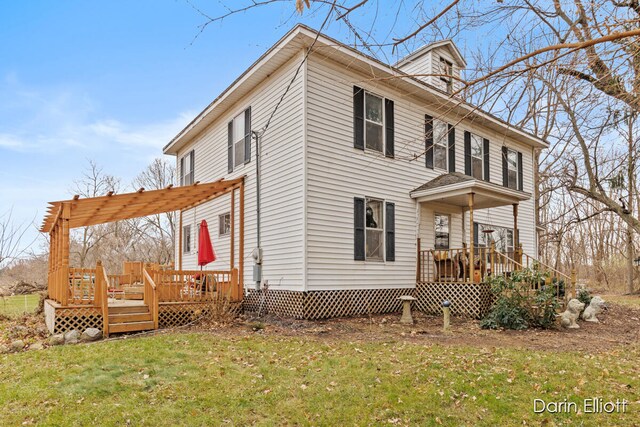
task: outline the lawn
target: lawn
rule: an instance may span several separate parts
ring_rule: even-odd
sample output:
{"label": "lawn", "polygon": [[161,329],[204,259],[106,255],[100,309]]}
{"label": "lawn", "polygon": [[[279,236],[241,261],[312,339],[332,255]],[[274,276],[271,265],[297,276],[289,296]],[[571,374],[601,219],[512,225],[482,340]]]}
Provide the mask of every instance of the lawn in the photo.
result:
{"label": "lawn", "polygon": [[[4,409],[0,414],[0,425],[138,425],[161,426],[188,425],[434,425],[515,425],[548,423],[558,425],[636,425],[639,419],[640,381],[638,362],[640,348],[633,345],[587,356],[581,353],[439,345],[398,340],[366,342],[299,337],[264,336],[257,333],[235,338],[203,333],[166,333],[153,336],[0,355],[0,398]],[[548,401],[573,401],[582,409],[583,398],[600,397],[606,400],[626,399],[632,403],[625,414],[533,414],[533,400],[539,398]]]}
{"label": "lawn", "polygon": [[20,315],[24,313],[30,313],[34,311],[38,304],[39,300],[39,294],[31,294],[29,295],[19,295],[3,297],[0,297],[0,314],[11,316]]}

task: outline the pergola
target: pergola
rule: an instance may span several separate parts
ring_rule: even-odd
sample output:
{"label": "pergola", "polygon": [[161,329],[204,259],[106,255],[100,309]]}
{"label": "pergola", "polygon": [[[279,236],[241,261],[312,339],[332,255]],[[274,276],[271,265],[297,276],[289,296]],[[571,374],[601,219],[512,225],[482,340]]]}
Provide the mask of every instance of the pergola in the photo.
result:
{"label": "pergola", "polygon": [[[163,189],[147,191],[143,188],[134,193],[118,194],[111,192],[104,196],[89,198],[81,198],[77,196],[69,200],[50,202],[50,203],[40,231],[50,234],[50,251],[48,276],[49,296],[65,305],[67,294],[66,284],[68,280],[70,241],[70,229],[175,211],[180,211],[179,240],[182,241],[182,211],[186,210],[231,192],[230,210],[231,214],[230,269],[235,269],[235,192],[239,190],[239,256],[238,275],[239,283],[243,283],[244,233],[244,176],[234,179],[217,181],[209,183],[196,183],[186,186],[175,187],[171,185]],[[178,251],[178,269],[182,268],[182,260],[181,251]]]}

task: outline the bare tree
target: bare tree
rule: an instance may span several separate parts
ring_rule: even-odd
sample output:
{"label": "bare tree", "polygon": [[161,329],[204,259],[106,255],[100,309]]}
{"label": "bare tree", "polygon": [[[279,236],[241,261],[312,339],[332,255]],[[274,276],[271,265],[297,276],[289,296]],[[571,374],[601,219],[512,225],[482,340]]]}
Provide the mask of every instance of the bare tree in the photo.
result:
{"label": "bare tree", "polygon": [[33,225],[33,221],[29,222],[15,223],[13,217],[13,208],[0,215],[0,272],[11,263],[17,260],[24,255],[25,255],[35,240],[29,242],[25,242],[25,237],[27,232]]}

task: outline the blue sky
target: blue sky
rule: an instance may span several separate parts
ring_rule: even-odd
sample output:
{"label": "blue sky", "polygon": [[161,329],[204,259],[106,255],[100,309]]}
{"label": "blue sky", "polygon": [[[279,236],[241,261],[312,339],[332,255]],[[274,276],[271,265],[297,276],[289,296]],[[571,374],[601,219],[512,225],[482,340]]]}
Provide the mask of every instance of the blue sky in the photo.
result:
{"label": "blue sky", "polygon": [[[318,29],[324,15],[307,12],[301,17],[294,13],[293,3],[282,3],[234,16],[210,25],[196,38],[204,18],[193,8],[197,6],[212,17],[224,13],[224,6],[218,1],[179,0],[91,1],[68,0],[63,2],[41,1],[2,2],[0,10],[0,215],[12,208],[15,221],[41,221],[48,201],[70,198],[73,179],[79,179],[89,160],[95,160],[105,172],[122,178],[123,184],[128,184],[154,157],[161,156],[161,149],[180,129],[211,101],[268,48],[298,22],[304,22]],[[330,35],[341,38],[347,32],[333,21],[326,30]],[[396,13],[379,9],[378,22],[390,22]]]}

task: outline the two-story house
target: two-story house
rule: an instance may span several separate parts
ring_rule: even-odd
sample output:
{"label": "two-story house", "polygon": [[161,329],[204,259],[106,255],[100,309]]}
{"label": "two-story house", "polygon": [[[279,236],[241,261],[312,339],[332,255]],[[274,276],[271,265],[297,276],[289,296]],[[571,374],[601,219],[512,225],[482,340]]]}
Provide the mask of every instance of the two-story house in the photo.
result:
{"label": "two-story house", "polygon": [[[400,295],[413,294],[419,298],[418,306],[427,311],[438,310],[442,299],[450,299],[460,312],[478,316],[488,307],[489,293],[481,278],[490,272],[489,247],[508,258],[521,245],[524,253],[537,254],[534,190],[535,151],[547,147],[546,142],[511,125],[464,101],[460,94],[460,72],[467,64],[450,39],[423,47],[393,66],[379,61],[307,27],[298,25],[263,55],[166,146],[163,153],[176,156],[181,185],[245,176],[244,271],[245,304],[250,309],[309,319],[398,310]],[[178,269],[197,267],[196,227],[203,218],[209,222],[217,258],[210,268],[229,265],[231,230],[238,234],[239,224],[230,225],[229,194],[180,213],[182,226],[176,248]]]}

